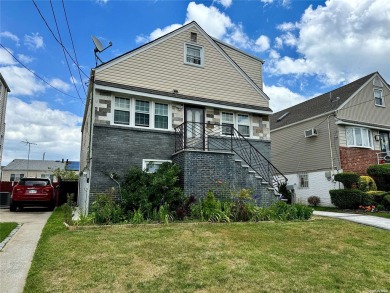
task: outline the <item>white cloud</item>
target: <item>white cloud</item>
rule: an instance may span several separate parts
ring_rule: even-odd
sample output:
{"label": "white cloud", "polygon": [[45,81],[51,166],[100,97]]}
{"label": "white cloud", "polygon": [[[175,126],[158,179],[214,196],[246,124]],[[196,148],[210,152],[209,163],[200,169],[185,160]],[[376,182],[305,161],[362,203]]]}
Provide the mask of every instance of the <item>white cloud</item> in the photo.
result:
{"label": "white cloud", "polygon": [[297,23],[288,22],[284,22],[284,23],[278,25],[277,28],[278,29],[282,31],[291,31],[296,29],[299,28],[299,24]]}
{"label": "white cloud", "polygon": [[104,5],[108,3],[108,0],[95,0],[96,3],[102,5]]}
{"label": "white cloud", "polygon": [[296,47],[300,56],[296,58],[286,57],[271,61],[267,67],[267,71],[273,74],[297,74],[318,75],[320,80],[327,85],[334,85],[344,82],[349,82],[358,76],[362,76],[378,70],[386,80],[390,80],[390,64],[388,56],[390,49],[390,18],[390,0],[363,0],[359,1],[339,0],[327,0],[324,6],[318,5],[315,9],[311,6],[306,9],[297,27],[299,28],[296,36],[291,31],[280,36],[285,44]]}
{"label": "white cloud", "polygon": [[181,27],[183,25],[177,24],[173,24],[161,29],[159,28],[155,30],[151,33],[149,38],[152,40],[156,39],[175,30]]}
{"label": "white cloud", "polygon": [[38,34],[40,33],[33,33],[30,35],[25,35],[24,38],[24,44],[29,48],[33,50],[37,49],[45,47],[44,46],[44,44],[43,37]]}
{"label": "white cloud", "polygon": [[15,43],[19,44],[19,37],[18,37],[10,32],[6,31],[2,32],[0,32],[0,37],[4,38],[8,38],[15,42]]}
{"label": "white cloud", "polygon": [[69,78],[71,83],[76,85],[80,83],[79,82],[75,77],[72,76]]}
{"label": "white cloud", "polygon": [[[12,53],[14,52],[11,49],[7,48],[8,49],[0,48],[0,65],[13,65],[17,63],[15,59],[9,54]],[[7,50],[10,52],[10,53],[7,52]]]}
{"label": "white cloud", "polygon": [[258,46],[260,52],[263,52],[269,49],[270,47],[270,41],[268,37],[263,35],[262,35],[256,40],[255,45]]}
{"label": "white cloud", "polygon": [[271,86],[264,85],[264,91],[270,99],[270,107],[274,112],[278,112],[279,111],[297,104],[302,102],[306,100],[306,98],[298,94],[293,92],[287,88],[286,87],[274,86],[275,85]]}
{"label": "white cloud", "polygon": [[30,63],[35,59],[31,57],[23,54],[18,54],[18,57],[19,61],[20,61],[25,64]]}
{"label": "white cloud", "polygon": [[49,108],[46,103],[35,101],[31,103],[27,103],[19,99],[10,97],[7,104],[5,145],[2,163],[6,164],[16,158],[27,158],[27,148],[20,142],[26,139],[37,144],[31,147],[30,159],[41,159],[45,151],[45,159],[52,160],[59,160],[63,158],[73,160],[79,160],[80,141],[81,141],[80,125],[82,118],[71,113]]}
{"label": "white cloud", "polygon": [[281,0],[277,1],[273,0],[260,0],[260,2],[264,3],[266,5],[272,4],[272,3],[276,2],[282,6],[286,8],[289,8],[291,3],[291,0]]}
{"label": "white cloud", "polygon": [[232,4],[232,0],[215,0],[215,2],[219,3],[226,8],[230,7]]}
{"label": "white cloud", "polygon": [[49,82],[50,85],[54,87],[59,89],[64,92],[69,92],[71,88],[71,85],[65,82],[58,78],[55,78],[50,81]]}
{"label": "white cloud", "polygon": [[33,73],[24,68],[16,66],[7,66],[5,67],[0,67],[1,71],[11,90],[11,95],[25,95],[29,96],[44,92],[45,90],[45,85],[41,81],[37,79]]}

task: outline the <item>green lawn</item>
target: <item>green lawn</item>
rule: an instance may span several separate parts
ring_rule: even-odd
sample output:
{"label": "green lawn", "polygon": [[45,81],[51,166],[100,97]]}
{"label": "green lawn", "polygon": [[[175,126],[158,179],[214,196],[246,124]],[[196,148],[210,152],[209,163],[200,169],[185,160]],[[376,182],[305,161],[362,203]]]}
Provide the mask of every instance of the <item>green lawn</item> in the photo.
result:
{"label": "green lawn", "polygon": [[341,209],[334,207],[322,207],[316,206],[318,207],[314,207],[314,210],[319,211],[327,211],[332,212],[349,213],[360,214],[364,215],[381,217],[390,219],[390,212],[388,211],[381,211],[372,213],[370,212],[366,212],[359,210],[347,210]]}
{"label": "green lawn", "polygon": [[214,224],[202,223],[160,225],[115,226],[98,229],[69,231],[62,225],[63,217],[60,209],[56,209],[44,229],[27,279],[25,292],[367,292],[374,290],[390,290],[390,232],[341,220],[316,217],[310,222],[275,222]]}
{"label": "green lawn", "polygon": [[12,230],[18,226],[18,224],[14,222],[0,222],[0,242],[1,242],[9,235]]}

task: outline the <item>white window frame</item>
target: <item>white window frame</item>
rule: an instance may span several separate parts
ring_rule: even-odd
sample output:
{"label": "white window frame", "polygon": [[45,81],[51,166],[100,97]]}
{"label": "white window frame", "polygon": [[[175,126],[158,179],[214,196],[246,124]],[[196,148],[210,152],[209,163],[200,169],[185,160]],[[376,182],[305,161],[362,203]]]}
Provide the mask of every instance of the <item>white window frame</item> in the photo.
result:
{"label": "white window frame", "polygon": [[[374,97],[375,105],[379,107],[385,107],[385,103],[383,95],[383,90],[378,88],[374,88]],[[377,104],[377,101],[376,92],[380,92],[380,98],[382,103],[381,104]],[[378,98],[379,100],[379,97]]]}
{"label": "white window frame", "polygon": [[[345,135],[347,148],[348,147],[367,148],[372,149],[373,147],[372,131],[370,129],[362,127],[351,127],[347,126],[345,129]],[[355,142],[357,142],[357,132],[360,132],[360,137],[363,145],[359,145]],[[354,142],[348,141],[348,131],[352,131],[353,141]]]}
{"label": "white window frame", "polygon": [[[114,97],[114,102],[113,100],[114,106],[114,111],[112,117],[113,115],[113,124],[118,125],[129,125],[131,124],[132,116],[132,104],[131,99],[127,97],[115,96]],[[115,112],[116,110],[125,112],[129,112],[129,124],[119,123],[115,123]],[[116,101],[117,97],[119,99],[125,99],[129,100],[129,108],[122,107],[118,106],[116,106]]]}
{"label": "white window frame", "polygon": [[173,162],[170,160],[166,160],[150,159],[143,159],[142,162],[142,170],[147,172],[148,173],[155,173],[153,172],[149,172],[147,169],[149,163],[154,163],[156,165],[160,165],[166,162],[171,162],[169,163]]}
{"label": "white window frame", "polygon": [[[134,125],[138,127],[145,128],[150,128],[151,126],[151,104],[152,104],[151,102],[147,100],[140,99],[136,98],[134,102],[135,107],[134,108]],[[139,114],[143,114],[148,115],[148,125],[136,125],[136,121],[135,121],[137,112]],[[137,101],[148,104],[148,111],[140,111],[136,109],[137,105]]]}
{"label": "white window frame", "polygon": [[[185,64],[198,67],[204,67],[204,51],[203,47],[196,44],[196,45],[192,43],[184,43],[184,58],[183,60]],[[187,61],[187,49],[188,47],[192,47],[200,50],[200,64],[197,64],[190,62]]]}
{"label": "white window frame", "polygon": [[[223,128],[224,124],[229,125],[233,125],[231,126],[235,127],[235,116],[233,112],[223,111],[221,111],[220,114],[221,120],[220,118],[221,131],[221,135],[224,136],[229,136],[232,134],[227,134],[223,132]],[[232,116],[232,121],[229,121],[227,122],[223,120],[223,114],[231,114]]]}
{"label": "white window frame", "polygon": [[[253,136],[251,134],[251,116],[248,114],[241,113],[237,113],[236,116],[236,126],[237,124],[236,129],[245,137],[251,138],[249,137]],[[243,116],[247,116],[248,118],[248,124],[239,124],[239,115]],[[248,135],[245,135],[240,132],[239,127],[240,126],[248,126]]]}
{"label": "white window frame", "polygon": [[[310,188],[309,187],[309,178],[308,173],[304,172],[300,173],[298,173],[298,185],[300,189]],[[302,180],[303,178],[303,182]]]}
{"label": "white window frame", "polygon": [[[153,127],[156,129],[169,129],[169,107],[170,109],[169,104],[164,103],[154,102],[153,105]],[[168,122],[167,128],[164,128],[156,127],[156,116],[160,116],[167,117],[167,124]],[[163,105],[167,106],[167,115],[161,115],[156,113],[156,104]]]}
{"label": "white window frame", "polygon": [[[113,102],[113,111],[111,117],[111,125],[113,125],[125,127],[129,127],[143,129],[153,129],[167,131],[172,131],[172,110],[171,104],[163,101],[155,101],[147,98],[135,96],[133,97],[125,97],[118,95],[114,95],[112,100]],[[130,120],[129,124],[123,124],[115,123],[115,110],[123,110],[115,106],[115,98],[125,98],[130,100]],[[149,102],[149,126],[139,126],[135,125],[135,112],[136,100],[142,101]],[[160,104],[167,105],[168,109],[168,128],[159,128],[155,127],[155,103]]]}

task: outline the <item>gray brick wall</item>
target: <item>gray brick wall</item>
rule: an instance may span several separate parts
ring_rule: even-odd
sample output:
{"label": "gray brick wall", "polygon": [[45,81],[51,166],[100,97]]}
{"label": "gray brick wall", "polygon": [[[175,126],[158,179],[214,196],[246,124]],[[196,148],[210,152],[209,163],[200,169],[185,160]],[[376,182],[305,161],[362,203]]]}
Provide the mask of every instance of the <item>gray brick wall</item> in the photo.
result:
{"label": "gray brick wall", "polygon": [[[150,159],[171,160],[171,156],[174,151],[174,133],[156,130],[128,128],[113,126],[94,125],[92,147],[93,152],[92,157],[92,174],[90,185],[90,193],[95,195],[99,193],[106,192],[112,193],[112,188],[116,189],[118,185],[109,178],[109,174],[114,172],[122,178],[131,166],[137,166],[141,168],[143,159]],[[92,196],[89,201],[92,202]]]}

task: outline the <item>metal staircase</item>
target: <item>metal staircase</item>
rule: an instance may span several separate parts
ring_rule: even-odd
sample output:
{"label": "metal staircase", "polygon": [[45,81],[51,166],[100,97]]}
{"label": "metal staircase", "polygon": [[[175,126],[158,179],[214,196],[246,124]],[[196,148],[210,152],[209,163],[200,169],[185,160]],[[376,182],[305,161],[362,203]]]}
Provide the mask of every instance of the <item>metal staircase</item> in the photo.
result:
{"label": "metal staircase", "polygon": [[185,122],[175,128],[175,153],[184,150],[224,151],[234,153],[243,161],[265,182],[277,192],[280,184],[287,182],[287,178],[245,137],[232,125],[227,124],[223,125],[209,123]]}

